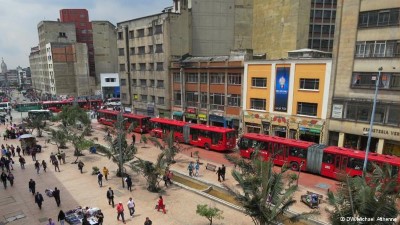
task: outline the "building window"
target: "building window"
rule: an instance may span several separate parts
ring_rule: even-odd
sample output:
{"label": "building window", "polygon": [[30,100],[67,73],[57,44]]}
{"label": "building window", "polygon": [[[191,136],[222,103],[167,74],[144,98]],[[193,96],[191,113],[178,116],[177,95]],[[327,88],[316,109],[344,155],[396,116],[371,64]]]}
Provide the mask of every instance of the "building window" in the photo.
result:
{"label": "building window", "polygon": [[149,45],[148,47],[149,51],[149,54],[153,54],[154,52],[153,45]]}
{"label": "building window", "polygon": [[137,79],[132,79],[132,86],[135,87],[137,86]]}
{"label": "building window", "polygon": [[139,63],[139,70],[141,71],[145,71],[146,69],[146,63]]}
{"label": "building window", "polygon": [[202,83],[207,84],[208,76],[208,74],[206,73],[200,73],[200,83]]}
{"label": "building window", "polygon": [[164,80],[157,80],[157,88],[164,88]]}
{"label": "building window", "polygon": [[300,115],[317,116],[318,103],[312,103],[298,102],[297,107],[297,114]]}
{"label": "building window", "polygon": [[142,46],[138,47],[138,54],[140,55],[145,54],[145,46]]}
{"label": "building window", "polygon": [[228,106],[240,107],[241,100],[241,96],[238,94],[229,94],[228,97]]}
{"label": "building window", "polygon": [[158,101],[157,104],[162,105],[166,104],[165,103],[165,98],[163,97],[158,97]]}
{"label": "building window", "polygon": [[119,56],[124,56],[124,48],[119,48],[118,51]]}
{"label": "building window", "polygon": [[300,81],[300,89],[307,90],[319,90],[319,79],[309,79],[301,78]]}
{"label": "building window", "polygon": [[364,58],[385,57],[400,57],[400,40],[386,40],[388,41],[382,40],[384,41],[362,41],[356,42],[356,46],[355,57],[358,58]]}
{"label": "building window", "polygon": [[197,73],[187,73],[186,78],[186,82],[189,83],[198,83],[198,77]]}
{"label": "building window", "polygon": [[66,33],[64,32],[59,32],[59,37],[66,37]]}
{"label": "building window", "polygon": [[131,71],[135,71],[136,69],[136,65],[137,64],[133,63],[131,65]]}
{"label": "building window", "polygon": [[149,71],[153,71],[154,69],[154,63],[149,63]]}
{"label": "building window", "polygon": [[133,31],[129,31],[129,39],[133,39],[134,37],[134,31],[132,30]]}
{"label": "building window", "polygon": [[148,30],[148,36],[152,36],[153,34],[153,27],[150,27],[146,30]]}
{"label": "building window", "polygon": [[181,97],[182,99],[181,92],[179,91],[174,91],[174,105],[178,105],[180,106],[182,102],[180,101],[182,100]]}
{"label": "building window", "polygon": [[155,25],[155,30],[154,34],[158,34],[162,33],[162,25]]}
{"label": "building window", "polygon": [[267,87],[267,78],[253,77],[252,80],[252,87],[265,88]]}
{"label": "building window", "polygon": [[[376,82],[378,74],[378,72],[353,72],[352,78],[352,82],[351,87],[354,88],[360,88],[375,89]],[[384,89],[400,90],[400,73],[383,73],[382,71],[381,76],[379,82],[379,88]]]}
{"label": "building window", "polygon": [[242,81],[241,83],[242,78],[241,80],[241,74],[234,74],[228,73],[228,84],[233,85],[241,85]]}
{"label": "building window", "polygon": [[173,82],[176,83],[181,83],[181,74],[179,73],[173,73]]}
{"label": "building window", "polygon": [[120,86],[126,86],[126,79],[121,79],[120,82]]}
{"label": "building window", "polygon": [[144,29],[138,29],[137,32],[137,36],[138,38],[143,37],[144,37]]}
{"label": "building window", "polygon": [[105,78],[105,82],[116,82],[116,78]]}
{"label": "building window", "polygon": [[252,98],[250,98],[250,107],[251,109],[260,110],[266,110],[266,99]]}
{"label": "building window", "polygon": [[195,103],[195,105],[198,101],[198,93],[196,92],[186,92],[186,99],[188,106],[194,106],[193,103]]}
{"label": "building window", "polygon": [[225,77],[223,73],[210,73],[210,83],[213,84],[223,84],[225,83],[225,79],[224,79]]}
{"label": "building window", "polygon": [[392,125],[399,126],[400,124],[400,106],[398,106],[390,105],[388,111],[388,118],[387,123]]}
{"label": "building window", "polygon": [[373,27],[388,26],[392,26],[399,25],[400,23],[399,15],[400,13],[400,8],[394,8],[390,9],[385,9],[374,11],[370,11],[360,12],[359,17],[359,22],[358,26],[361,28],[366,27]]}
{"label": "building window", "polygon": [[121,98],[122,101],[126,101],[127,99],[127,94],[126,93],[122,93]]}
{"label": "building window", "polygon": [[157,62],[156,66],[156,70],[159,71],[163,71],[164,70],[163,66],[163,62]]}
{"label": "building window", "polygon": [[124,72],[125,70],[125,64],[119,64],[119,70],[120,72]]}
{"label": "building window", "polygon": [[140,86],[142,87],[146,87],[147,86],[147,82],[146,79],[140,79]]}
{"label": "building window", "polygon": [[135,48],[133,47],[131,48],[130,49],[130,55],[134,55],[135,53]]}
{"label": "building window", "polygon": [[220,93],[210,93],[210,104],[219,105],[225,105],[225,95]]}
{"label": "building window", "polygon": [[156,44],[155,54],[156,53],[162,53],[163,51],[163,45],[161,44]]}
{"label": "building window", "polygon": [[140,95],[141,101],[143,102],[147,102],[147,95]]}
{"label": "building window", "polygon": [[150,79],[150,87],[155,87],[155,80],[154,79]]}
{"label": "building window", "polygon": [[155,97],[156,96],[152,95],[150,97],[150,102],[155,103]]}
{"label": "building window", "polygon": [[123,32],[118,32],[117,37],[118,35],[118,40],[123,40]]}
{"label": "building window", "polygon": [[208,106],[207,102],[208,96],[207,92],[201,92],[200,107],[203,109],[207,109],[207,104]]}

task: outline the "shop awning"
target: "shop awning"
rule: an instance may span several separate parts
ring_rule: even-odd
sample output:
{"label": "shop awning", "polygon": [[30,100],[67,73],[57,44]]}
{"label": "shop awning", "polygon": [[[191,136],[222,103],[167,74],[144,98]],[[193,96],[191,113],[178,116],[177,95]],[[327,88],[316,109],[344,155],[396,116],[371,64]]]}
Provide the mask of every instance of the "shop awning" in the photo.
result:
{"label": "shop awning", "polygon": [[311,133],[320,134],[321,132],[321,130],[320,129],[310,128],[309,131]]}
{"label": "shop awning", "polygon": [[182,117],[183,116],[183,112],[178,111],[174,111],[173,114],[173,116],[178,116]]}

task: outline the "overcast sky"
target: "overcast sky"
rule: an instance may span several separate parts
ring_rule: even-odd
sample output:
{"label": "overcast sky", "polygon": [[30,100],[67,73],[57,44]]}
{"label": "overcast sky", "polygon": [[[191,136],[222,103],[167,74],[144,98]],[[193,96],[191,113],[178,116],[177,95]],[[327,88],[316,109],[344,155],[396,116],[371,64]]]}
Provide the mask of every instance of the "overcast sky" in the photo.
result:
{"label": "overcast sky", "polygon": [[38,45],[37,24],[43,20],[52,20],[56,21],[59,16],[59,9],[85,8],[89,11],[89,20],[107,20],[115,25],[119,22],[136,18],[161,12],[164,8],[172,5],[172,0],[0,0],[0,57],[3,57],[7,65],[8,69],[14,69],[19,65],[24,68],[29,66],[29,58],[30,48]]}

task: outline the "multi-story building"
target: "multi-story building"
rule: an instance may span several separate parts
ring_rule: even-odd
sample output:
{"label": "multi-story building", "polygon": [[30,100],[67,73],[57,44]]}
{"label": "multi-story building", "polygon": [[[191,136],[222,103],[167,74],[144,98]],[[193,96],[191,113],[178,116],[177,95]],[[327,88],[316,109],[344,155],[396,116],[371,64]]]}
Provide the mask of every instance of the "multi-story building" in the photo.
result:
{"label": "multi-story building", "polygon": [[335,26],[336,6],[336,0],[291,0],[287,1],[275,0],[254,0],[253,5],[253,11],[252,48],[255,54],[266,54],[266,59],[274,59],[285,58],[289,50],[297,49],[310,48],[325,51],[332,51],[332,47],[333,43]]}
{"label": "multi-story building", "polygon": [[125,111],[131,111],[136,114],[142,114],[151,116],[170,117],[170,88],[168,67],[170,64],[171,59],[178,58],[186,53],[190,52],[189,45],[189,12],[185,2],[175,1],[176,7],[165,10],[161,13],[131,20],[117,23],[117,40],[119,72],[121,91],[121,102],[124,107]]}
{"label": "multi-story building", "polygon": [[328,115],[328,103],[330,95],[331,69],[332,59],[312,59],[292,59],[249,61],[245,63],[244,71],[243,90],[243,126],[244,132],[248,132],[259,133],[295,139],[299,139],[319,143],[323,143],[325,139]]}
{"label": "multi-story building", "polygon": [[241,112],[242,93],[244,61],[248,59],[252,56],[252,51],[249,55],[246,51],[234,51],[231,55],[227,56],[203,57],[189,57],[181,61],[171,62],[170,73],[172,96],[172,114],[174,119],[187,121],[187,122],[234,128],[238,131]]}
{"label": "multi-story building", "polygon": [[[335,79],[333,86],[333,95],[329,127],[329,144],[364,150],[366,150],[370,120],[374,118],[370,151],[379,153],[400,155],[400,52],[400,2],[396,0],[377,1],[369,0],[359,0],[345,1],[338,1],[338,9],[335,36],[333,65],[333,72]],[[379,80],[379,88],[376,100],[376,110],[374,116],[372,112],[376,81]]]}
{"label": "multi-story building", "polygon": [[118,73],[103,73],[99,76],[101,76],[101,89],[102,97],[103,99],[114,98],[120,98],[120,81]]}

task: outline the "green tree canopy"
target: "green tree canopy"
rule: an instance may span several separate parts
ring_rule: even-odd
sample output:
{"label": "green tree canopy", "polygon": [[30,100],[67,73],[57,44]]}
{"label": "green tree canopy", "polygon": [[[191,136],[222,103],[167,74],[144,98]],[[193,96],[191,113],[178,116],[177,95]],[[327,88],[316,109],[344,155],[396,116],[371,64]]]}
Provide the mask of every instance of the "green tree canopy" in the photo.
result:
{"label": "green tree canopy", "polygon": [[64,125],[69,126],[76,126],[77,123],[81,123],[85,126],[89,126],[91,123],[91,121],[85,110],[84,110],[78,106],[64,106],[61,111],[58,115],[57,117],[61,120]]}
{"label": "green tree canopy", "polygon": [[223,211],[215,207],[210,207],[207,205],[206,204],[202,205],[198,204],[197,207],[196,213],[208,219],[210,223],[210,225],[212,225],[213,221],[213,219],[223,219],[222,215]]}
{"label": "green tree canopy", "polygon": [[45,118],[43,115],[39,115],[32,118],[24,118],[23,121],[26,125],[27,128],[32,129],[31,132],[32,134],[36,128],[38,137],[42,137],[42,130],[46,127],[46,123]]}

